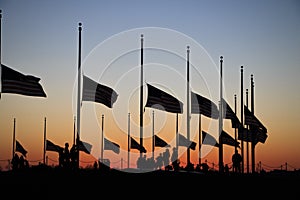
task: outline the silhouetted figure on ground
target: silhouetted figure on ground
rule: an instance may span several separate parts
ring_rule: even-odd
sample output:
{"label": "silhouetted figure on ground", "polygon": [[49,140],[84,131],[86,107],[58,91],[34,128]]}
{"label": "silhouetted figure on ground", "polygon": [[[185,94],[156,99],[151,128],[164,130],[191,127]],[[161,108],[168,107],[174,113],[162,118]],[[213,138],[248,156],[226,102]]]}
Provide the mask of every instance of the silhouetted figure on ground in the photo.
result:
{"label": "silhouetted figure on ground", "polygon": [[186,171],[194,171],[194,164],[190,162],[190,163],[187,164],[185,168]]}
{"label": "silhouetted figure on ground", "polygon": [[93,165],[93,167],[96,171],[98,168],[98,162],[96,160]]}
{"label": "silhouetted figure on ground", "polygon": [[165,169],[166,170],[170,169],[168,167],[170,163],[170,153],[168,147],[163,153],[162,155],[163,159],[163,165]]}
{"label": "silhouetted figure on ground", "polygon": [[228,165],[229,164],[225,164],[224,169],[225,175],[229,175],[229,169],[230,169]]}
{"label": "silhouetted figure on ground", "polygon": [[58,159],[58,164],[59,162],[58,166],[61,168],[65,167],[64,166],[64,150],[62,149],[60,149],[58,153],[59,154]]}
{"label": "silhouetted figure on ground", "polygon": [[78,167],[78,150],[76,145],[74,144],[73,144],[70,151],[70,163],[71,169],[77,169]]}
{"label": "silhouetted figure on ground", "polygon": [[209,167],[207,163],[201,163],[200,168],[202,172],[207,173],[209,171]]}
{"label": "silhouetted figure on ground", "polygon": [[173,147],[172,152],[171,160],[172,166],[174,171],[178,171],[180,168],[179,163],[180,165],[180,162],[178,158],[178,151],[176,147]]}
{"label": "silhouetted figure on ground", "polygon": [[69,146],[69,142],[68,144],[66,141],[64,150],[63,155],[63,159],[64,157],[63,163],[63,167],[66,168],[70,168],[70,155]]}
{"label": "silhouetted figure on ground", "polygon": [[241,173],[241,167],[242,157],[238,152],[238,150],[235,150],[235,152],[232,156],[233,170],[235,173]]}
{"label": "silhouetted figure on ground", "polygon": [[15,153],[13,158],[12,159],[11,163],[12,165],[12,170],[18,170],[19,168],[19,163],[20,159],[17,153]]}
{"label": "silhouetted figure on ground", "polygon": [[25,167],[25,160],[23,155],[21,155],[19,159],[19,169],[24,169]]}
{"label": "silhouetted figure on ground", "polygon": [[159,153],[159,156],[156,157],[156,168],[160,170],[162,169],[163,165],[163,157],[162,153]]}

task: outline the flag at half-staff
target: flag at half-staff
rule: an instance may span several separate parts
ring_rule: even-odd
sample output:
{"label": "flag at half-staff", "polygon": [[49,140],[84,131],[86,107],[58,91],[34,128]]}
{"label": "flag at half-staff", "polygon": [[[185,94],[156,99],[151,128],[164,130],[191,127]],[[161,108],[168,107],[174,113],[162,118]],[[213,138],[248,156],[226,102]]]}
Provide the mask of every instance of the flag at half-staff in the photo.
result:
{"label": "flag at half-staff", "polygon": [[21,145],[19,141],[16,140],[16,152],[20,152],[24,157],[26,157],[27,151],[28,150],[24,150],[26,149]]}
{"label": "flag at half-staff", "polygon": [[40,78],[30,75],[26,75],[19,72],[2,64],[1,65],[1,83],[2,87],[1,89],[1,93],[11,93],[29,96],[40,97],[46,97],[46,93],[44,92],[43,88],[39,82]]}
{"label": "flag at half-staff", "polygon": [[216,139],[210,134],[205,131],[202,131],[202,144],[214,146],[215,147],[219,147],[219,145]]}
{"label": "flag at half-staff", "polygon": [[267,129],[253,113],[249,110],[247,106],[244,106],[245,125],[249,125],[250,128],[249,129],[245,129],[239,130],[239,137],[240,139],[244,139],[249,141],[253,141],[255,144],[259,142],[264,143],[265,143],[266,140],[268,136],[267,135]]}
{"label": "flag at half-staff", "polygon": [[107,86],[96,82],[90,78],[84,75],[83,76],[83,88],[82,101],[90,101],[100,103],[108,107],[108,108],[112,108],[114,103],[116,102],[118,95],[116,91],[111,88]]}
{"label": "flag at half-staff", "polygon": [[178,146],[184,146],[193,150],[197,149],[196,148],[196,145],[197,143],[193,141],[188,140],[186,137],[181,134],[179,134],[179,142]]}
{"label": "flag at half-staff", "polygon": [[58,153],[63,151],[64,148],[60,146],[55,144],[49,140],[46,140],[46,151],[49,151],[58,152]]}
{"label": "flag at half-staff", "polygon": [[169,94],[149,84],[147,84],[148,91],[148,95],[147,100],[145,107],[149,107],[161,110],[168,112],[175,113],[183,113],[183,103],[176,98]]}
{"label": "flag at half-staff", "polygon": [[119,145],[116,143],[111,141],[106,138],[104,138],[104,150],[111,150],[116,153],[119,154],[120,152],[120,145]]}
{"label": "flag at half-staff", "polygon": [[130,137],[130,149],[136,149],[144,153],[148,152],[146,150],[146,149],[135,140],[133,139],[135,138]]}
{"label": "flag at half-staff", "polygon": [[155,145],[153,146],[162,147],[170,147],[170,145],[158,136],[156,135],[154,135],[154,143]]}
{"label": "flag at half-staff", "polygon": [[230,119],[231,120],[232,128],[242,128],[242,125],[240,121],[233,110],[232,109],[229,105],[225,100],[226,99],[222,99],[223,101],[222,105],[223,105],[224,118],[226,119]]}
{"label": "flag at half-staff", "polygon": [[207,98],[201,95],[191,92],[191,113],[196,114],[200,114],[213,119],[218,119],[219,117],[219,111],[217,105]]}
{"label": "flag at half-staff", "polygon": [[77,144],[78,151],[82,151],[88,154],[89,154],[91,153],[92,145],[86,142],[79,140],[78,139]]}

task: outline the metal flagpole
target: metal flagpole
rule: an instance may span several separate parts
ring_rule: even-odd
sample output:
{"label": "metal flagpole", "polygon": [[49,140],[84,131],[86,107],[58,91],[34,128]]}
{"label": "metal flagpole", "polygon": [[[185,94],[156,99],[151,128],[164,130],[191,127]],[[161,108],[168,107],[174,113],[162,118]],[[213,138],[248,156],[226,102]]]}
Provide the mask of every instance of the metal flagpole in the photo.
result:
{"label": "metal flagpole", "polygon": [[[176,145],[175,143],[176,147],[177,152],[178,150],[179,142],[179,138],[178,133],[179,135],[178,124],[178,113],[176,113],[176,134],[175,132],[176,136],[175,134],[176,140]],[[177,158],[175,159],[178,159],[178,155]]]}
{"label": "metal flagpole", "polygon": [[202,142],[200,141],[202,140],[201,133],[201,114],[199,114],[199,137],[198,135],[199,139],[199,162],[198,163],[200,167],[201,165],[201,146]]}
{"label": "metal flagpole", "polygon": [[223,83],[222,76],[223,76],[222,72],[223,56],[220,56],[220,95],[219,112],[219,172],[222,173],[223,173],[223,143],[221,135],[223,128],[223,108],[222,104],[223,94],[223,86],[222,81]]}
{"label": "metal flagpole", "polygon": [[[247,130],[246,133],[246,139],[247,137],[246,144],[246,170],[248,174],[249,172],[249,144],[248,139],[249,129],[249,125],[246,125]],[[246,89],[246,105],[248,109],[248,89]]]}
{"label": "metal flagpole", "polygon": [[[189,97],[190,99],[189,81],[190,83],[189,78],[189,56],[190,50],[188,45],[187,48],[187,117],[186,115],[187,121],[187,138],[190,142],[190,107],[189,109],[190,104],[189,101],[190,101]],[[189,168],[190,162],[190,149],[188,146],[187,151],[187,165]]]}
{"label": "metal flagpole", "polygon": [[128,113],[128,152],[127,165],[128,170],[130,166],[130,113]]}
{"label": "metal flagpole", "polygon": [[[254,136],[252,132],[251,137],[251,147],[252,163],[252,173],[256,172],[255,171],[255,145],[256,145],[254,141]],[[254,116],[254,87],[253,74],[251,74],[251,110]]]}
{"label": "metal flagpole", "polygon": [[101,162],[103,162],[103,158],[104,146],[104,116],[102,113],[102,126],[101,131],[102,129],[101,140]]}
{"label": "metal flagpole", "polygon": [[[141,69],[140,86],[140,145],[143,146],[143,33],[141,36]],[[140,157],[142,157],[143,152],[141,147],[140,152]]]}
{"label": "metal flagpole", "polygon": [[154,122],[154,111],[152,111],[152,127],[153,125],[152,130],[152,157],[154,160],[154,156],[155,144],[155,137]]}
{"label": "metal flagpole", "polygon": [[46,162],[45,158],[46,152],[46,116],[44,119],[44,142],[43,157],[43,163],[45,166]]}
{"label": "metal flagpole", "polygon": [[[237,96],[235,93],[234,98],[235,106],[234,107],[235,111],[234,111],[236,116],[237,112]],[[235,136],[235,140],[237,143],[237,128],[235,127],[234,131],[235,129],[235,134],[234,132]],[[235,151],[233,152],[236,152],[237,148],[236,144],[235,146]]]}
{"label": "metal flagpole", "polygon": [[[80,140],[80,120],[81,102],[81,37],[82,27],[82,23],[79,23],[78,32],[79,30],[79,39],[78,56],[78,84],[77,101],[77,134],[76,145],[78,149],[78,143]],[[77,152],[77,166],[79,169],[79,149]]]}
{"label": "metal flagpole", "polygon": [[[242,128],[244,128],[244,110],[243,106],[244,108],[243,97],[243,66],[241,66],[241,120]],[[244,140],[242,136],[241,141],[241,151],[242,161],[241,172],[244,173]],[[242,131],[244,131],[243,129]]]}

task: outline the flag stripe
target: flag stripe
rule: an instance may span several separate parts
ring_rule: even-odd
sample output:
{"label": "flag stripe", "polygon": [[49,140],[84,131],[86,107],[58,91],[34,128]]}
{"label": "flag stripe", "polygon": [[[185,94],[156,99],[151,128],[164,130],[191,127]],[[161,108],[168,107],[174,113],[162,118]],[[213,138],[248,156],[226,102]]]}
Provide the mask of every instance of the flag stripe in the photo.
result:
{"label": "flag stripe", "polygon": [[200,95],[193,92],[191,92],[191,113],[196,114],[201,114],[205,116],[210,118],[217,119],[219,118],[219,113],[217,105],[215,104],[210,100]]}
{"label": "flag stripe", "polygon": [[196,148],[196,143],[187,139],[186,137],[181,134],[179,134],[179,146],[184,146],[189,148],[193,150],[197,149]]}
{"label": "flag stripe", "polygon": [[143,152],[141,153],[146,153],[147,152],[145,148],[142,146],[135,140],[131,137],[130,148],[133,149],[138,149],[138,150]]}
{"label": "flag stripe", "polygon": [[154,135],[154,138],[155,146],[160,147],[170,147],[170,145],[162,139],[156,135]]}
{"label": "flag stripe", "polygon": [[39,82],[40,78],[32,76],[33,75],[25,75],[10,68],[2,64],[1,66],[2,68],[2,74],[1,78],[2,82],[2,88],[1,92],[4,93],[11,93],[24,95],[31,96],[42,97],[46,97],[46,95],[42,87]]}
{"label": "flag stripe", "polygon": [[219,145],[217,141],[213,136],[208,133],[204,131],[202,131],[202,144],[210,145],[215,147],[219,147]]}
{"label": "flag stripe", "polygon": [[85,101],[90,101],[100,103],[110,108],[112,108],[113,104],[116,102],[118,95],[113,89],[107,86],[100,84],[96,82],[84,75],[83,78],[83,89],[82,100]]}
{"label": "flag stripe", "polygon": [[149,84],[147,84],[148,91],[148,95],[146,105],[146,107],[151,107],[156,109],[163,110],[168,112],[177,113],[183,113],[183,103],[171,95]]}
{"label": "flag stripe", "polygon": [[111,150],[116,153],[119,154],[120,152],[120,146],[117,144],[105,138],[104,139],[104,150]]}

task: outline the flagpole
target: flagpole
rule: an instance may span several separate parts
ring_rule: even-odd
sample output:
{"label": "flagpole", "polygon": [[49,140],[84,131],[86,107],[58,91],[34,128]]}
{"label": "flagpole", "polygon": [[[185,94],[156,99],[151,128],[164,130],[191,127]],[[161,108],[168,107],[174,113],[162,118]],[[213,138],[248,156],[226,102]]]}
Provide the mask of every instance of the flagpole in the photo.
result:
{"label": "flagpole", "polygon": [[14,157],[15,151],[15,136],[16,122],[16,118],[14,118],[13,123],[13,140],[12,155],[12,159]]}
{"label": "flagpole", "polygon": [[202,145],[201,140],[202,140],[201,135],[201,114],[199,114],[199,137],[198,135],[199,139],[199,162],[198,163],[200,167],[201,165],[201,143]]}
{"label": "flagpole", "polygon": [[[249,125],[246,125],[247,130],[246,135],[247,140],[246,141],[246,168],[248,174],[249,172],[249,144],[248,139],[249,129]],[[246,105],[248,109],[248,89],[246,89]]]}
{"label": "flagpole", "polygon": [[[176,113],[176,134],[175,132],[176,136],[175,134],[176,142],[175,146],[176,144],[176,150],[178,151],[179,142],[179,138],[178,133],[179,135],[178,124],[178,113]],[[178,158],[179,157],[175,158],[178,159]]]}
{"label": "flagpole", "polygon": [[[82,23],[79,23],[78,32],[79,32],[78,55],[78,84],[77,101],[77,137],[76,144],[78,147],[78,143],[80,140],[80,118],[81,112],[80,114],[81,108],[81,37],[82,27]],[[77,155],[78,159],[77,160],[77,167],[79,167],[79,152],[78,150]]]}
{"label": "flagpole", "polygon": [[[235,112],[234,110],[236,116],[237,111],[237,96],[235,93],[234,97],[235,107],[234,105]],[[236,125],[234,129],[235,133],[235,140],[237,143],[237,130]],[[235,147],[235,153],[237,149],[237,148],[236,144]]]}
{"label": "flagpole", "polygon": [[[143,146],[143,39],[144,41],[143,36],[143,34],[141,34],[141,73],[140,82],[141,80],[140,85],[140,145]],[[140,149],[140,157],[142,157],[142,149]]]}
{"label": "flagpole", "polygon": [[76,138],[75,140],[76,136],[76,129],[75,125],[76,117],[74,116],[73,130],[73,145],[75,145],[75,144]]}
{"label": "flagpole", "polygon": [[127,158],[128,156],[127,161],[127,167],[129,170],[130,164],[130,113],[128,113],[128,152],[127,150],[128,154],[127,152],[128,155]]}
{"label": "flagpole", "polygon": [[[187,47],[187,138],[190,142],[190,110],[189,106],[190,106],[189,100],[190,102],[189,96],[190,98],[189,83],[189,56],[190,50],[188,45]],[[188,146],[187,151],[187,166],[191,165],[190,164],[190,149]]]}
{"label": "flagpole", "polygon": [[[241,66],[241,120],[242,128],[244,128],[244,120],[243,116],[244,114],[244,110],[243,105],[244,107],[243,98],[243,66]],[[241,152],[242,160],[242,164],[241,168],[242,168],[241,172],[244,173],[244,139],[242,136],[241,141]]]}
{"label": "flagpole", "polygon": [[152,157],[154,160],[154,155],[155,145],[155,141],[154,132],[155,134],[154,125],[154,111],[152,111],[152,124],[153,122],[152,126],[153,124],[152,131]]}
{"label": "flagpole", "polygon": [[104,139],[104,130],[103,132],[104,128],[104,116],[102,113],[102,126],[101,131],[102,129],[101,140],[101,162],[103,162],[103,156],[104,148],[104,144],[103,146],[104,142],[103,143]]}
{"label": "flagpole", "polygon": [[46,116],[44,119],[44,142],[43,157],[43,163],[45,166],[46,162],[45,158],[46,152]]}
{"label": "flagpole", "polygon": [[[252,132],[251,137],[251,147],[252,163],[252,173],[256,172],[255,171],[255,149],[254,136]],[[254,87],[253,74],[251,74],[251,110],[254,116]]]}
{"label": "flagpole", "polygon": [[222,102],[223,97],[223,86],[222,82],[223,82],[222,78],[223,74],[222,69],[223,60],[223,56],[220,56],[220,95],[219,112],[219,172],[222,173],[223,173],[223,143],[221,135],[223,128],[223,105],[222,107],[223,101]]}

